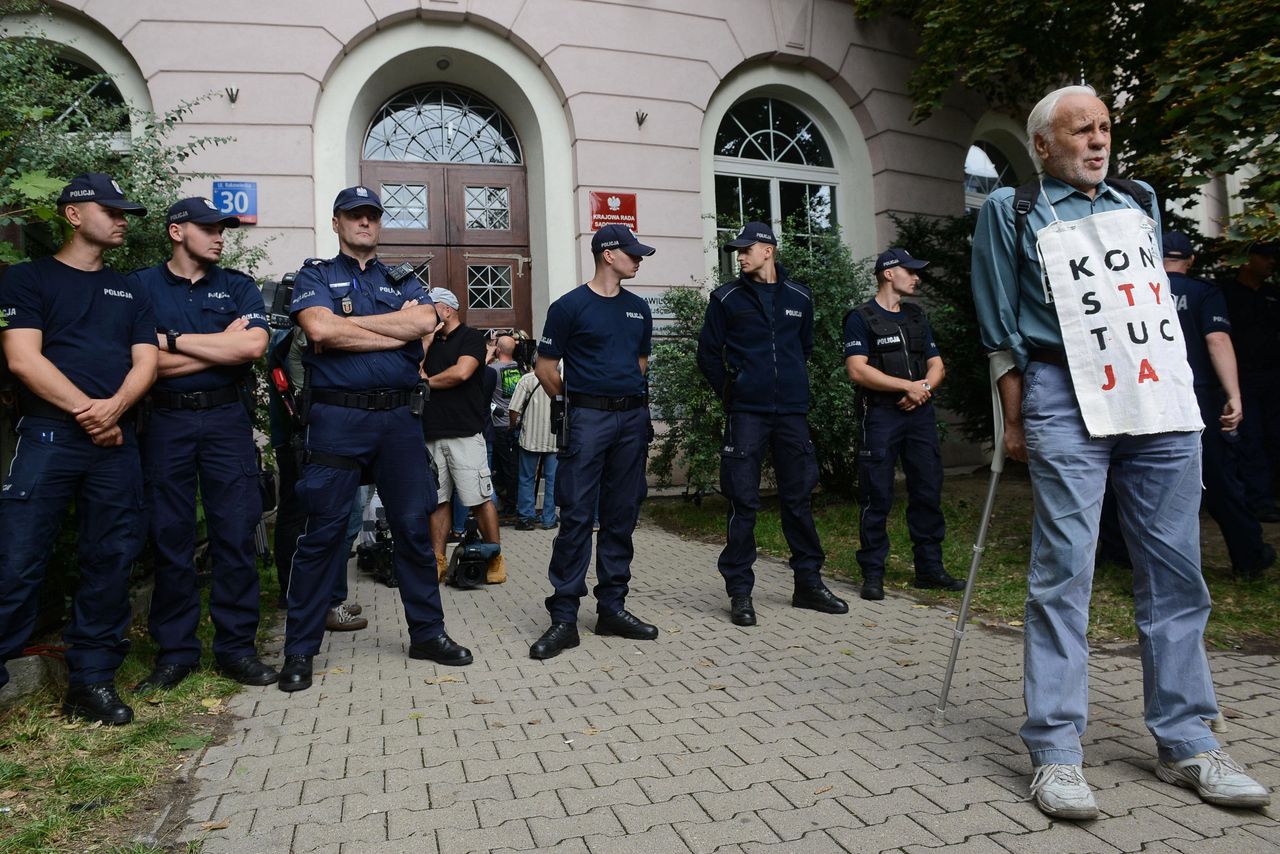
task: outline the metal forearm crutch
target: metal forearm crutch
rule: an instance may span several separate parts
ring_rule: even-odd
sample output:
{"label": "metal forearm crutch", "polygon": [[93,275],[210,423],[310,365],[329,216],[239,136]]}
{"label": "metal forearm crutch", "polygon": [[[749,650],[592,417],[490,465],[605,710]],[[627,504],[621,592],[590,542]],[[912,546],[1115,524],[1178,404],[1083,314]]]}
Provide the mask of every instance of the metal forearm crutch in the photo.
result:
{"label": "metal forearm crutch", "polygon": [[993,408],[994,440],[989,482],[985,501],[962,602],[953,633],[952,647],[933,721],[934,726],[944,722],[949,692],[966,626],[973,591],[986,540],[998,485],[1005,464],[1005,451],[1003,445],[1003,410],[997,388],[997,381],[1009,365],[993,359],[989,363],[990,382]]}

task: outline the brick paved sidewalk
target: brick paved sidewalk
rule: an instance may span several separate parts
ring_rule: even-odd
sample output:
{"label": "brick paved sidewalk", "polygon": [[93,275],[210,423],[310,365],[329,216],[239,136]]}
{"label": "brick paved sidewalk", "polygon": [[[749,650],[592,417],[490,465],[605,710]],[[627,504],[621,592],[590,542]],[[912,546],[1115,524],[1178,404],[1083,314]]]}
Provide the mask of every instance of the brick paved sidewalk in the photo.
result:
{"label": "brick paved sidewalk", "polygon": [[[1051,823],[1025,800],[1029,762],[1016,733],[1022,712],[1020,639],[976,628],[967,632],[946,726],[929,725],[952,637],[948,612],[899,597],[864,604],[846,584],[831,585],[853,605],[848,616],[822,615],[789,607],[790,572],[781,562],[760,561],[755,599],[761,625],[747,630],[730,624],[713,545],[683,541],[650,526],[638,530],[630,609],[663,629],[656,643],[595,637],[593,599],[583,602],[582,646],[546,663],[528,659],[528,646],[549,623],[543,604],[552,533],[503,531],[511,582],[473,592],[444,592],[449,631],[476,653],[476,664],[458,670],[410,660],[397,592],[358,578],[351,588],[371,622],[367,631],[328,635],[312,690],[289,695],[272,688],[248,688],[230,702],[239,719],[228,743],[210,748],[196,772],[198,789],[185,837],[204,840],[203,852],[311,852],[372,854],[544,850],[560,852],[913,852],[942,847],[965,852],[1259,852],[1280,850],[1278,812],[1229,811],[1201,804],[1189,791],[1162,784],[1152,775],[1153,747],[1142,723],[1137,660],[1096,654],[1092,668],[1092,721],[1086,737],[1087,771],[1104,817],[1088,824]],[[1265,784],[1280,786],[1280,662],[1271,657],[1217,654],[1212,658],[1221,701],[1231,717],[1227,745]],[[200,823],[213,820],[230,826],[205,833]]]}

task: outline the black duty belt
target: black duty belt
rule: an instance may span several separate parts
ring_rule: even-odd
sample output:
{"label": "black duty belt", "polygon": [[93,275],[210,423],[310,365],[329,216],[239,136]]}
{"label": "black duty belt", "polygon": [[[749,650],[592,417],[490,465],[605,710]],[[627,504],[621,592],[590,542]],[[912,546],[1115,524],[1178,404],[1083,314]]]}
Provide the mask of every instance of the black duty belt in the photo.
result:
{"label": "black duty belt", "polygon": [[1064,368],[1068,367],[1066,357],[1064,352],[1060,350],[1049,348],[1035,347],[1028,350],[1028,361],[1033,362],[1040,362]]}
{"label": "black duty belt", "polygon": [[22,416],[38,417],[72,423],[75,421],[74,417],[68,412],[50,403],[42,398],[31,395],[21,395],[19,405],[19,411]]}
{"label": "black duty belt", "polygon": [[311,402],[370,411],[392,410],[409,404],[412,396],[412,390],[402,389],[379,389],[366,392],[348,392],[319,388],[311,390]]}
{"label": "black duty belt", "polygon": [[152,391],[148,397],[155,408],[170,410],[205,410],[241,400],[238,385],[229,385],[207,391],[193,392],[174,392],[159,390]]}
{"label": "black duty belt", "polygon": [[626,411],[647,406],[649,398],[645,394],[617,397],[602,397],[570,392],[569,397],[570,402],[573,406],[606,411]]}

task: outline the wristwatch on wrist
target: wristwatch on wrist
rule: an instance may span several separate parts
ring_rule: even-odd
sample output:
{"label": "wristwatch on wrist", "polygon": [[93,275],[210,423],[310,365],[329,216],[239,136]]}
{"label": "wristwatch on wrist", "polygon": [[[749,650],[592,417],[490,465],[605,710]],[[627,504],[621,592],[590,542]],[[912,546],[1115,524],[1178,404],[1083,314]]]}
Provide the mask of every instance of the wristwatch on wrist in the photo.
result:
{"label": "wristwatch on wrist", "polygon": [[181,332],[173,331],[165,331],[168,352],[175,354],[179,352],[177,348],[177,340],[182,334]]}
{"label": "wristwatch on wrist", "polygon": [[932,391],[932,387],[928,381],[922,381],[921,384],[925,391]]}

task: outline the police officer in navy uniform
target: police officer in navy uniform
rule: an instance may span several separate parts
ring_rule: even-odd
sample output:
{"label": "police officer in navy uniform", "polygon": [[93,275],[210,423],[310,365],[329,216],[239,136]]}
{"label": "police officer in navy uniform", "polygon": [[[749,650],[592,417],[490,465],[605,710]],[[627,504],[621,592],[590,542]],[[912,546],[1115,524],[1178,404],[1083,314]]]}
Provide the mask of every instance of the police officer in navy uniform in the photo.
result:
{"label": "police officer in navy uniform", "polygon": [[146,291],[103,264],[103,252],[123,244],[128,225],[125,214],[145,215],[145,207],[127,200],[111,176],[88,172],[76,177],[63,189],[57,204],[72,234],[54,256],[10,267],[0,284],[0,310],[7,324],[1,340],[11,373],[19,382],[19,440],[12,465],[0,493],[0,687],[9,681],[4,662],[20,654],[35,624],[38,591],[67,504],[75,498],[78,527],[79,584],[64,637],[69,674],[64,713],[108,724],[129,724],[133,712],[117,695],[113,677],[127,650],[126,632],[130,619],[128,585],[131,563],[140,550],[143,530],[141,469],[131,410],[156,377],[156,322]]}
{"label": "police officer in navy uniform", "polygon": [[[632,535],[647,488],[645,470],[651,428],[645,377],[652,333],[651,312],[645,300],[621,287],[621,281],[635,277],[643,258],[655,253],[623,225],[609,225],[597,230],[590,244],[596,267],[592,279],[556,300],[549,307],[534,372],[551,399],[568,397],[567,442],[559,455],[555,500],[561,508],[561,527],[553,544],[548,573],[554,592],[545,601],[553,623],[530,648],[531,659],[547,659],[579,644],[577,617],[579,602],[585,595],[594,515],[598,502],[600,526],[596,544],[597,635],[615,635],[636,640],[654,640],[659,631],[625,610],[633,551]],[[563,379],[559,367],[562,359],[565,363]]]}
{"label": "police officer in navy uniform", "polygon": [[859,458],[860,548],[856,555],[864,578],[860,597],[871,601],[884,599],[883,579],[889,546],[885,523],[892,503],[896,461],[901,456],[908,494],[907,523],[914,546],[915,586],[953,591],[963,589],[965,583],[948,575],[943,567],[941,546],[946,530],[940,505],[943,472],[932,397],[946,373],[923,309],[902,299],[914,295],[927,261],[915,259],[903,249],[892,248],[878,256],[875,267],[878,289],[877,296],[846,314],[844,329],[846,366],[850,379],[860,387],[866,405]]}
{"label": "police officer in navy uniform", "polygon": [[1236,269],[1234,276],[1222,282],[1222,289],[1232,326],[1231,336],[1237,359],[1244,417],[1239,428],[1239,455],[1249,463],[1241,469],[1241,477],[1247,500],[1256,517],[1263,522],[1280,522],[1280,509],[1276,504],[1275,479],[1280,472],[1280,361],[1276,357],[1280,344],[1280,286],[1272,281],[1280,248],[1275,244],[1256,243],[1250,246],[1246,263]]}
{"label": "police officer in navy uniform", "polygon": [[383,208],[376,193],[365,186],[343,189],[335,199],[332,227],[339,239],[340,254],[332,259],[309,259],[297,275],[290,312],[305,333],[310,347],[305,353],[306,445],[303,473],[295,488],[308,520],[294,556],[289,587],[284,661],[278,685],[284,691],[300,691],[312,686],[312,658],[319,650],[335,580],[347,562],[345,538],[353,500],[362,479],[376,483],[394,540],[394,563],[409,630],[409,657],[450,665],[470,665],[473,655],[446,635],[428,523],[428,497],[435,494],[420,423],[419,374],[423,354],[422,337],[436,329],[435,309],[414,275],[396,276],[376,258]]}
{"label": "police officer in navy uniform", "polygon": [[198,668],[201,648],[196,632],[201,611],[195,568],[197,479],[206,521],[214,573],[209,608],[215,631],[213,652],[220,671],[243,684],[266,685],[276,681],[278,672],[258,659],[255,646],[259,614],[259,586],[254,531],[262,512],[249,402],[252,363],[264,354],[269,334],[261,292],[250,276],[217,266],[223,250],[225,228],[240,226],[239,218],[224,214],[208,199],[193,197],[178,201],[169,208],[166,221],[172,252],[170,261],[131,274],[131,280],[149,293],[158,323],[159,377],[148,396],[151,412],[141,442],[151,535],[155,551],[155,581],[149,616],[150,630],[159,650],[152,672],[136,687],[138,691],[172,688]]}
{"label": "police officer in navy uniform", "polygon": [[754,536],[762,463],[767,449],[773,456],[783,533],[791,550],[790,564],[794,574],[793,606],[834,614],[847,613],[848,605],[824,586],[820,574],[825,557],[811,512],[811,493],[818,483],[818,466],[806,419],[809,402],[807,360],[813,348],[813,300],[809,288],[789,278],[786,269],[777,261],[777,237],[767,224],[752,221],[725,248],[736,253],[741,275],[711,293],[696,352],[699,369],[723,402],[727,418],[720,467],[721,491],[729,501],[726,545],[717,561],[730,599],[730,618],[735,625],[750,626],[757,623],[752,597],[756,545]]}
{"label": "police officer in navy uniform", "polygon": [[[1222,531],[1234,572],[1243,579],[1257,579],[1276,559],[1276,549],[1263,541],[1261,526],[1249,508],[1239,474],[1241,463],[1237,430],[1250,413],[1242,409],[1241,394],[1231,336],[1232,324],[1221,290],[1210,283],[1188,275],[1196,258],[1189,236],[1180,232],[1167,232],[1163,235],[1164,263],[1184,337],[1196,396],[1206,428],[1201,434],[1202,456],[1203,505]],[[1249,460],[1247,465],[1257,465],[1257,460]]]}

